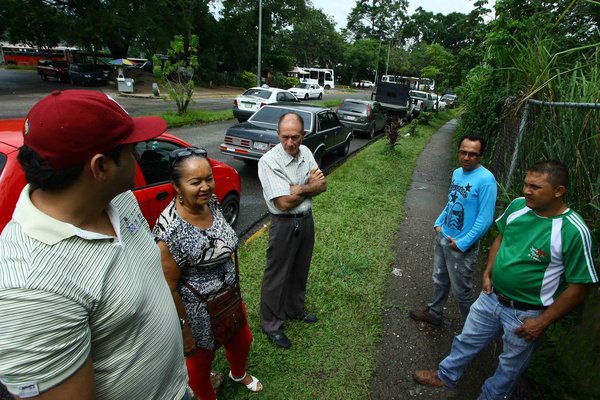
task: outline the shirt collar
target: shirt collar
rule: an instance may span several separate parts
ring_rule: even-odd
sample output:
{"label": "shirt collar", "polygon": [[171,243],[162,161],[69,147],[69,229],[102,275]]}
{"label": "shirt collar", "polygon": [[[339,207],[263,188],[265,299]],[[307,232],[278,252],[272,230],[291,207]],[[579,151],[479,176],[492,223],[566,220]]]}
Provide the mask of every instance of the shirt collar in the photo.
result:
{"label": "shirt collar", "polygon": [[300,164],[305,160],[304,155],[304,154],[301,149],[301,145],[299,148],[298,156],[294,157],[287,153],[281,144],[279,144],[284,162],[286,166],[289,166],[293,161],[297,161],[298,164]]}
{"label": "shirt collar", "polygon": [[[53,245],[72,236],[77,236],[87,240],[102,239],[112,239],[115,237],[81,229],[71,224],[56,219],[42,212],[32,203],[30,198],[31,190],[29,183],[22,190],[13,215],[13,219],[21,226],[24,233],[33,238],[49,245]],[[113,206],[111,201],[106,210],[114,230],[117,234],[117,243],[121,243],[120,226],[120,219],[118,210]]]}

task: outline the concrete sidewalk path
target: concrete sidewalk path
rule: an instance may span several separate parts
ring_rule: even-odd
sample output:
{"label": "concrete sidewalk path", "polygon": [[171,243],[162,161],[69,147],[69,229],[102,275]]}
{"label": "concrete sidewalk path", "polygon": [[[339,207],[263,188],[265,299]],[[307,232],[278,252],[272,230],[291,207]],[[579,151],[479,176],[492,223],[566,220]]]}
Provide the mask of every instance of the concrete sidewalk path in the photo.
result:
{"label": "concrete sidewalk path", "polygon": [[[429,388],[418,384],[411,379],[415,369],[434,369],[449,352],[453,338],[462,329],[462,322],[455,299],[450,294],[444,314],[444,322],[441,327],[434,327],[428,324],[411,320],[408,315],[409,310],[425,306],[433,293],[432,270],[433,266],[434,238],[433,224],[445,205],[452,171],[457,166],[452,140],[457,121],[453,119],[436,132],[418,159],[413,175],[411,186],[405,198],[406,215],[399,228],[396,246],[396,260],[390,273],[385,298],[387,305],[382,317],[383,333],[377,357],[377,365],[371,384],[371,400],[409,399],[437,400],[448,399],[473,400],[477,398],[484,380],[493,374],[497,364],[497,357],[502,343],[494,342],[476,358],[467,369],[456,390]],[[475,286],[477,294],[480,289],[485,256],[480,253],[478,269],[475,274]],[[513,399],[532,399],[531,394],[517,394]],[[520,385],[519,393],[524,392],[524,385]]]}

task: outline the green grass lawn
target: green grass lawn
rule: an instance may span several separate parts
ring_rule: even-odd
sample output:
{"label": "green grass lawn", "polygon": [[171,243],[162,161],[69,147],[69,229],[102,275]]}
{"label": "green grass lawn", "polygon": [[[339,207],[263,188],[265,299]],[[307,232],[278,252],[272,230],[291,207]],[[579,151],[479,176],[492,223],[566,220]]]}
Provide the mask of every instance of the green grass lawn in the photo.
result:
{"label": "green grass lawn", "polygon": [[206,123],[229,120],[234,118],[232,109],[217,111],[209,111],[193,110],[189,109],[184,115],[179,115],[175,112],[169,112],[159,115],[166,120],[168,125],[170,128],[201,123]]}
{"label": "green grass lawn", "polygon": [[[319,317],[319,322],[311,325],[296,321],[287,324],[285,332],[294,345],[290,350],[279,349],[269,342],[261,331],[258,318],[260,285],[266,258],[267,234],[240,248],[240,268],[242,289],[254,338],[247,370],[263,382],[265,389],[260,395],[253,394],[244,387],[227,379],[217,396],[222,399],[339,399],[368,399],[371,376],[375,367],[376,352],[382,330],[381,321],[385,283],[390,271],[394,256],[394,245],[399,225],[404,214],[403,203],[417,158],[436,130],[457,114],[452,111],[447,111],[436,116],[427,126],[419,124],[418,135],[401,138],[395,149],[390,148],[386,139],[379,140],[354,156],[328,176],[328,191],[314,199],[314,215],[316,227],[316,243],[309,277],[306,308]],[[223,350],[219,350],[213,369],[227,374],[228,369]]]}

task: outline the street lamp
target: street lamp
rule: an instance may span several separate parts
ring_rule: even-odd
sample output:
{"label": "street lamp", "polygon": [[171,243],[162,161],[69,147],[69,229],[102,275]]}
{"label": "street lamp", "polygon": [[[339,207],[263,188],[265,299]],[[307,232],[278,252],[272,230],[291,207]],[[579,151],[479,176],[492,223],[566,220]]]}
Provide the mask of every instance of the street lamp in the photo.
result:
{"label": "street lamp", "polygon": [[262,0],[259,0],[259,13],[258,46],[258,59],[257,66],[258,64],[257,79],[257,86],[261,86],[261,48],[262,26]]}

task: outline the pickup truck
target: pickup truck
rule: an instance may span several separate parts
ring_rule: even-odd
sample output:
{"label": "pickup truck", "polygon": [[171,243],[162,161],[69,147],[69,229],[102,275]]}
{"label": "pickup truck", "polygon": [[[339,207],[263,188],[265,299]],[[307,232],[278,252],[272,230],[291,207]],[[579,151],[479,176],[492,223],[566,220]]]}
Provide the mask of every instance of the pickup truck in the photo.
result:
{"label": "pickup truck", "polygon": [[414,104],[409,95],[411,91],[410,85],[401,83],[379,82],[375,91],[371,94],[371,99],[379,102],[388,116],[396,116],[402,118],[410,119],[418,115],[418,109],[416,109]]}
{"label": "pickup truck", "polygon": [[49,78],[53,78],[62,82],[69,82],[69,76],[68,72],[69,66],[67,62],[58,60],[40,60],[37,65],[37,72],[40,76],[43,81],[47,81]]}

